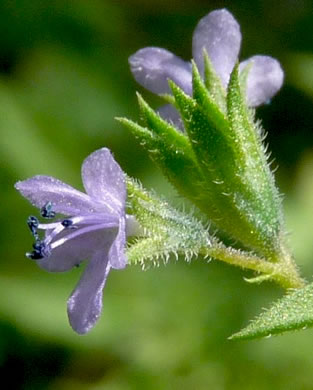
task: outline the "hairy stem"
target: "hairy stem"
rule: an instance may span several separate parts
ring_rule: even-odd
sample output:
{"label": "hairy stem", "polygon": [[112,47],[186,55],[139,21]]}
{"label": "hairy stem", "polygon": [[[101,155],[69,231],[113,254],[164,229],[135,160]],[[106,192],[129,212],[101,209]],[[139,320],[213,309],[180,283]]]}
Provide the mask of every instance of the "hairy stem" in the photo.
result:
{"label": "hairy stem", "polygon": [[306,281],[300,276],[290,255],[286,250],[283,251],[280,259],[275,263],[270,262],[251,254],[237,250],[232,248],[228,248],[220,244],[221,245],[210,247],[201,248],[200,253],[205,256],[209,256],[218,260],[246,269],[252,270],[269,276],[270,279],[276,282],[284,288],[287,289],[304,287]]}

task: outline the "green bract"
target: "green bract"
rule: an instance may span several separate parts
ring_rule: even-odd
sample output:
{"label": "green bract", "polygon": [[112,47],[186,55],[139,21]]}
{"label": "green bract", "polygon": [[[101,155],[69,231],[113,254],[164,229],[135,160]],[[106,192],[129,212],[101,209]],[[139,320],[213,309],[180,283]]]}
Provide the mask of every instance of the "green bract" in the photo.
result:
{"label": "green bract", "polygon": [[283,227],[280,197],[274,183],[274,179],[270,170],[262,140],[263,134],[258,123],[254,119],[253,112],[246,104],[243,90],[246,77],[239,78],[238,66],[233,69],[227,91],[224,90],[207,56],[205,56],[205,80],[203,81],[195,64],[193,64],[193,97],[189,96],[173,82],[169,81],[173,96],[173,103],[178,110],[183,121],[185,132],[181,132],[157,114],[139,97],[140,112],[144,122],[144,127],[125,119],[120,119],[134,134],[178,191],[199,207],[217,227],[259,255],[275,262],[281,255],[281,241],[283,234]]}

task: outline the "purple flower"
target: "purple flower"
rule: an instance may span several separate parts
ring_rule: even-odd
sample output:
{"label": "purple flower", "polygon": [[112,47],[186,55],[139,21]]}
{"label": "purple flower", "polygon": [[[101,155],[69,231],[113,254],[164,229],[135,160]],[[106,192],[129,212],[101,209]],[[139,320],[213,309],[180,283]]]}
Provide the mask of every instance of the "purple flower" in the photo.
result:
{"label": "purple flower", "polygon": [[[79,282],[68,300],[68,313],[70,324],[75,331],[81,334],[88,332],[95,324],[101,314],[102,306],[102,291],[108,274],[111,268],[120,269],[124,268],[127,263],[124,251],[126,240],[126,223],[127,217],[125,213],[126,187],[124,174],[108,149],[104,148],[96,151],[86,158],[82,165],[82,179],[87,195],[52,177],[39,175],[24,181],[17,182],[15,186],[17,190],[35,206],[41,209],[41,215],[46,218],[53,218],[56,213],[64,214],[67,218],[44,224],[40,223],[36,217],[30,217],[27,222],[35,238],[34,250],[26,256],[36,260],[41,268],[51,272],[61,272],[66,271],[78,265],[85,259],[89,261]],[[38,230],[44,230],[44,237],[40,239]],[[131,216],[128,225],[132,223]]]}
{"label": "purple flower", "polygon": [[[226,88],[232,71],[238,59],[241,43],[241,34],[239,25],[230,12],[225,9],[213,11],[200,20],[193,34],[193,57],[202,75],[204,71],[203,49],[205,49],[222,84]],[[186,62],[165,49],[153,47],[148,47],[139,50],[129,58],[131,70],[137,82],[150,91],[157,94],[170,93],[168,79],[172,80],[188,94],[192,95],[192,85],[191,66],[190,62]],[[265,103],[274,96],[281,87],[283,82],[283,72],[278,61],[268,56],[256,55],[241,63],[240,70],[252,62],[248,76],[246,90],[247,102],[249,106],[254,107]],[[165,105],[160,111],[161,115],[176,121],[178,113],[174,114],[173,110]]]}

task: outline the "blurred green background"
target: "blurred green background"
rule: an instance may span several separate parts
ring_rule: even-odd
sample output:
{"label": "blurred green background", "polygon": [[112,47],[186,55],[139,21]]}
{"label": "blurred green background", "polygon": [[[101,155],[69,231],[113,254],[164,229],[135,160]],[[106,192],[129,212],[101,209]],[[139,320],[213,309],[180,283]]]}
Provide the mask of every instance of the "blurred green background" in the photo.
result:
{"label": "blurred green background", "polygon": [[78,279],[81,268],[65,274],[48,274],[37,268],[36,264],[23,256],[31,244],[31,237],[25,223],[27,216],[37,212],[12,189],[14,182],[38,173],[53,175],[81,189],[80,168],[82,160],[95,149],[105,146],[111,148],[118,162],[127,173],[139,178],[145,186],[167,195],[174,204],[181,201],[128,133],[112,118],[119,116],[139,117],[134,90],[140,90],[156,108],[161,101],[136,85],[128,69],[127,57],[140,48],[150,45],[164,47],[187,59],[191,56],[192,31],[200,18],[213,9],[227,7],[240,23],[243,35],[241,59],[257,54],[267,54],[279,59],[286,72],[286,81],[283,88],[270,104],[258,110],[258,117],[263,120],[277,171],[277,181],[285,197],[286,222],[295,256],[305,276],[310,280],[313,270],[313,5],[311,0],[274,1],[270,0],[239,1],[163,0],[91,0],[0,0],[0,178],[1,182],[0,289],[0,371],[3,383],[7,382],[10,389],[88,390],[165,389],[313,389],[313,331],[309,330],[254,342],[230,342],[226,339],[283,292],[271,284],[256,286],[244,283],[242,271],[213,261],[209,264],[201,258],[189,264],[179,261],[143,272],[137,267],[111,273],[105,289],[103,315],[94,330],[85,336],[77,336],[67,323],[66,300]]}

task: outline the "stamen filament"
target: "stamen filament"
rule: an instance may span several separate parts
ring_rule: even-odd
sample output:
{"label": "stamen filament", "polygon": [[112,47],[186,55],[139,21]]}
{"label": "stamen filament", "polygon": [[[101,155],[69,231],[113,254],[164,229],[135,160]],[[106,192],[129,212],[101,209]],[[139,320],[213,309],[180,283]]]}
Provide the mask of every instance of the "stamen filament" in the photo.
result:
{"label": "stamen filament", "polygon": [[38,229],[43,230],[55,229],[60,223],[61,222],[55,222],[53,223],[41,224],[41,222],[38,226]]}
{"label": "stamen filament", "polygon": [[[110,216],[103,214],[91,214],[93,215],[82,216],[78,216],[65,219],[68,221],[72,221],[71,227],[76,227],[80,225],[84,225],[85,224],[98,226],[101,225],[112,227],[118,226],[118,218],[114,216]],[[45,224],[45,228],[47,228],[47,225],[50,225],[50,228],[53,228],[53,231],[46,237],[44,241],[45,245],[49,245],[55,236],[62,232],[63,230],[68,228],[67,224],[62,224],[62,220],[61,222],[51,224]],[[42,226],[42,224],[39,225]]]}
{"label": "stamen filament", "polygon": [[[107,223],[97,224],[89,226],[76,230],[64,237],[63,237],[56,241],[51,244],[49,248],[54,249],[57,247],[62,245],[67,241],[85,233],[88,233],[94,231],[103,229],[118,228],[118,225],[112,222],[113,223]],[[51,242],[51,241],[52,240],[48,241]]]}

